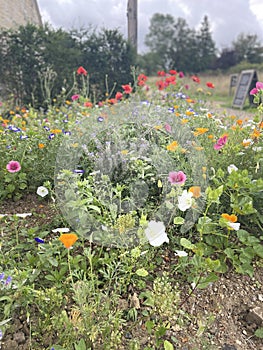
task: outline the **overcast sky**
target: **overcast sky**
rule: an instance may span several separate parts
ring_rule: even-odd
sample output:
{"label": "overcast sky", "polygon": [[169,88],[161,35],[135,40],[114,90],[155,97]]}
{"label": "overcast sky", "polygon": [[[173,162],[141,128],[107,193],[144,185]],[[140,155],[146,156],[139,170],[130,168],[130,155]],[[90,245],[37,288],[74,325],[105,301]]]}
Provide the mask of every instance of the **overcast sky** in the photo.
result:
{"label": "overcast sky", "polygon": [[[216,44],[217,48],[221,49],[230,46],[232,41],[235,40],[240,33],[251,34],[257,34],[262,43],[263,41],[263,0],[138,0],[138,41],[139,53],[144,53],[147,49],[144,45],[144,40],[149,28],[150,19],[154,13],[171,14],[174,18],[183,17],[191,28],[197,28],[205,15],[207,15],[211,26],[212,36]],[[61,27],[67,29],[87,28],[90,24],[98,28],[105,27],[109,29],[119,29],[127,39],[127,0],[38,0],[38,2],[43,21],[49,23],[55,28]]]}

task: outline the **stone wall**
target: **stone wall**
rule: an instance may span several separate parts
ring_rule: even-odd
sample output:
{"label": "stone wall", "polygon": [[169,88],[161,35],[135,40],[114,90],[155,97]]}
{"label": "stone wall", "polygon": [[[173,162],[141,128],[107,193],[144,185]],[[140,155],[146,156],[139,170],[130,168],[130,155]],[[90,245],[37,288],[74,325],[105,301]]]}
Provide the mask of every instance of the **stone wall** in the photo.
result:
{"label": "stone wall", "polygon": [[32,23],[38,25],[42,25],[41,15],[40,14],[38,5],[36,0],[0,0],[0,27],[6,29],[19,27],[17,26],[21,25],[25,25],[28,23]]}

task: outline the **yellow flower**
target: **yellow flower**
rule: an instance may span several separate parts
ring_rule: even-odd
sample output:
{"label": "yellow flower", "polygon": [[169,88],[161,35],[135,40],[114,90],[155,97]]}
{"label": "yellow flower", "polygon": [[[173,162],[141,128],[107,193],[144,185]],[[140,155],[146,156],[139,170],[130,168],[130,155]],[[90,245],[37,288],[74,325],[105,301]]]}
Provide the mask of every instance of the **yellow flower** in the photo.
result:
{"label": "yellow flower", "polygon": [[189,122],[189,119],[182,119],[181,122],[183,124],[187,124],[185,123]]}
{"label": "yellow flower", "polygon": [[126,155],[128,154],[128,150],[123,150],[122,149],[121,154]]}
{"label": "yellow flower", "polygon": [[42,143],[39,143],[38,146],[39,149],[42,149],[46,146]]}
{"label": "yellow flower", "polygon": [[55,134],[62,133],[62,130],[60,129],[51,129],[50,132]]}
{"label": "yellow flower", "polygon": [[158,130],[162,129],[162,126],[161,125],[157,125],[153,127],[155,128],[154,129]]}
{"label": "yellow flower", "polygon": [[255,138],[259,138],[261,133],[260,132],[260,131],[255,128],[253,131],[252,135],[250,136],[255,139]]}
{"label": "yellow flower", "polygon": [[178,146],[178,142],[177,141],[173,141],[171,144],[167,145],[167,150],[171,151],[175,151],[176,150]]}
{"label": "yellow flower", "polygon": [[186,114],[188,116],[193,115],[195,113],[192,111],[186,111],[185,115]]}
{"label": "yellow flower", "polygon": [[198,136],[204,134],[205,133],[210,129],[206,128],[196,128],[193,134],[195,135],[193,136]]}

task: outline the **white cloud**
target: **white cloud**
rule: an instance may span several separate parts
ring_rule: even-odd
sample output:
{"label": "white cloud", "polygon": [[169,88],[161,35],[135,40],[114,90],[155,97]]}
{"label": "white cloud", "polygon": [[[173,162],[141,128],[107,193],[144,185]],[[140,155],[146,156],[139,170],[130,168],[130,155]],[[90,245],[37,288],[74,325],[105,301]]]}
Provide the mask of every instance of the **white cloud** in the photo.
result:
{"label": "white cloud", "polygon": [[[212,34],[213,38],[216,42],[218,48],[229,47],[235,38],[241,33],[257,34],[260,40],[263,40],[263,4],[262,0],[228,0],[226,5],[226,1],[214,0],[138,0],[138,42],[140,51],[145,51],[144,40],[149,28],[150,20],[154,13],[171,14],[174,18],[183,17],[191,28],[197,28],[200,24],[204,16],[207,15],[211,26]],[[38,0],[39,7],[44,21],[47,21],[55,27],[61,27],[67,29],[88,27],[92,25],[97,28],[105,27],[113,29],[118,28],[123,35],[127,38],[127,0],[80,0],[76,1],[68,0]]]}

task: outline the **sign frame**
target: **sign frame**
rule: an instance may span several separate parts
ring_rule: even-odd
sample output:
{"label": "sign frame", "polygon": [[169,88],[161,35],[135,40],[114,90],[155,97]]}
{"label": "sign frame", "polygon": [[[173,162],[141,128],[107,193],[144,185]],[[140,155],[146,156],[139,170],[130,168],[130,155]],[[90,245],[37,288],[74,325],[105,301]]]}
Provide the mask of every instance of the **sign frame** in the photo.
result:
{"label": "sign frame", "polygon": [[249,95],[250,90],[254,88],[258,79],[258,78],[256,70],[242,70],[240,74],[238,80],[235,93],[232,104],[232,107],[237,108],[243,109],[246,98],[249,97],[249,102],[251,106],[253,103],[253,96]]}

